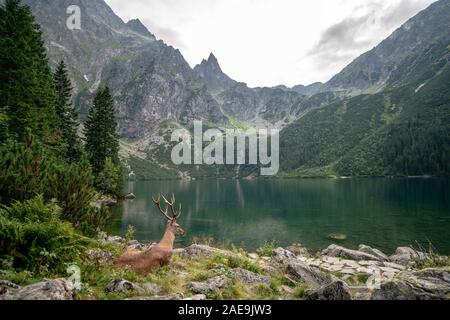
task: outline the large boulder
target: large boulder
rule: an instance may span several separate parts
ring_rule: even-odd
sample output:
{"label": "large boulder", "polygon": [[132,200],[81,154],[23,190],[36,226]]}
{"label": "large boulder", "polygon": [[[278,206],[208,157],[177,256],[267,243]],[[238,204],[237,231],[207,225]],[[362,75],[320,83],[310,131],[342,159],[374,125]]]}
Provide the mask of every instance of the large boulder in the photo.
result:
{"label": "large boulder", "polygon": [[401,273],[392,281],[382,284],[380,289],[374,291],[372,295],[372,300],[450,300],[450,268],[446,268],[444,269],[427,269],[415,272],[407,271]]}
{"label": "large boulder", "polygon": [[236,278],[246,285],[250,285],[261,284],[269,285],[271,284],[271,280],[269,278],[255,273],[241,268],[237,268],[232,270],[232,272]]}
{"label": "large boulder", "polygon": [[376,257],[381,261],[387,261],[389,260],[388,256],[381,251],[375,248],[365,245],[360,245],[358,249],[358,251],[369,254]]}
{"label": "large boulder", "polygon": [[225,276],[218,276],[203,282],[192,282],[187,285],[187,290],[193,292],[197,294],[207,294],[211,293],[216,292],[220,289],[227,287],[232,284],[231,283],[231,279]]}
{"label": "large boulder", "polygon": [[359,251],[349,249],[339,246],[335,245],[331,245],[326,249],[324,250],[320,253],[324,256],[335,257],[347,259],[352,260],[356,260],[381,261],[380,258],[374,255],[367,253]]}
{"label": "large boulder", "polygon": [[177,254],[182,257],[190,259],[195,258],[206,257],[214,254],[218,254],[226,256],[229,256],[233,254],[230,252],[205,245],[192,244],[191,246],[181,250],[177,250],[176,253]]}
{"label": "large boulder", "polygon": [[428,259],[428,255],[425,253],[417,251],[409,247],[399,247],[393,255],[389,257],[389,260],[398,264],[403,265],[407,265],[412,262],[418,260],[424,260]]}
{"label": "large boulder", "polygon": [[8,291],[2,298],[0,294],[0,299],[9,300],[73,300],[75,292],[75,288],[71,282],[65,279],[57,279],[53,280],[47,280],[31,285],[20,288],[10,286]]}
{"label": "large boulder", "polygon": [[145,290],[133,283],[129,281],[121,279],[122,280],[114,280],[109,283],[106,287],[106,292],[120,294],[127,294],[131,292],[136,292],[140,294],[144,294]]}
{"label": "large boulder", "polygon": [[344,282],[339,280],[335,280],[328,284],[326,284],[319,288],[308,293],[305,300],[352,300],[352,296],[350,292],[350,288]]}
{"label": "large boulder", "polygon": [[288,262],[290,260],[296,258],[296,255],[292,252],[286,249],[280,247],[273,250],[273,253],[272,258],[275,262],[279,263],[284,264]]}
{"label": "large boulder", "polygon": [[286,267],[286,271],[297,280],[304,282],[310,286],[314,288],[318,288],[330,283],[338,279],[334,277],[326,274],[321,271],[317,268],[309,266],[302,262],[297,260],[293,260],[288,263]]}
{"label": "large boulder", "polygon": [[0,280],[0,300],[11,300],[15,292],[21,287],[9,281],[4,280]]}
{"label": "large boulder", "polygon": [[307,248],[306,248],[301,245],[297,244],[298,245],[293,245],[286,248],[287,250],[291,252],[295,255],[301,257],[310,257],[311,255]]}

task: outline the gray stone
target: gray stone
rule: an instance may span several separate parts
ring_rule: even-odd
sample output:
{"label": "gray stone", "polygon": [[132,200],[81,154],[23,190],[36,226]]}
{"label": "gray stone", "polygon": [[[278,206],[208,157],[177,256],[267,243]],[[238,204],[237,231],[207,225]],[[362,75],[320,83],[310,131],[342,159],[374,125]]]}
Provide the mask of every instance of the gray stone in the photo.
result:
{"label": "gray stone", "polygon": [[110,236],[106,235],[100,240],[104,243],[109,244],[118,244],[118,243],[122,244],[126,242],[127,241],[123,238],[119,236]]}
{"label": "gray stone", "polygon": [[284,264],[288,261],[295,258],[297,256],[292,252],[283,248],[279,247],[274,250],[273,251],[272,259],[278,263]]}
{"label": "gray stone", "polygon": [[247,285],[264,284],[269,285],[271,284],[271,280],[269,278],[255,273],[241,268],[232,269],[233,275],[243,283]]}
{"label": "gray stone", "polygon": [[317,288],[329,283],[333,281],[334,277],[333,277],[322,272],[317,268],[312,267],[307,265],[302,262],[298,261],[290,261],[286,267],[286,271],[291,275],[298,280],[302,281],[313,287]]}
{"label": "gray stone", "polygon": [[352,298],[349,287],[342,281],[337,280],[327,284],[326,284],[319,288],[307,294],[306,300],[352,300]]}
{"label": "gray stone", "polygon": [[73,300],[75,290],[72,283],[65,279],[57,279],[53,280],[47,280],[31,285],[16,289],[14,291],[10,291],[4,299],[11,300]]}
{"label": "gray stone", "polygon": [[181,294],[173,294],[164,296],[146,297],[134,297],[125,299],[125,300],[144,301],[170,301],[183,300],[184,298],[185,297]]}
{"label": "gray stone", "polygon": [[381,251],[375,248],[365,245],[360,245],[358,249],[358,251],[366,253],[372,255],[376,257],[381,261],[387,261],[389,260],[388,256]]}
{"label": "gray stone", "polygon": [[133,193],[129,193],[125,195],[124,198],[126,200],[132,200],[136,199],[136,197]]}
{"label": "gray stone", "polygon": [[428,255],[422,252],[420,252],[408,247],[399,247],[393,255],[389,257],[389,260],[395,263],[405,266],[409,264],[411,262],[418,260],[424,260],[428,259]]}
{"label": "gray stone", "polygon": [[12,299],[14,293],[21,287],[9,281],[4,280],[0,280],[0,300],[8,300]]}
{"label": "gray stone", "polygon": [[310,257],[311,255],[308,250],[304,247],[300,245],[293,245],[286,248],[286,249],[291,252],[295,255],[299,257]]}
{"label": "gray stone", "polygon": [[206,295],[202,294],[198,294],[200,295],[195,295],[191,297],[182,299],[182,300],[189,301],[203,301],[207,300],[207,299]]}
{"label": "gray stone", "polygon": [[222,275],[222,276],[215,277],[203,282],[192,282],[187,285],[187,290],[199,294],[206,294],[214,292],[216,292],[220,289],[224,288],[230,285],[232,280],[227,277]]}
{"label": "gray stone", "polygon": [[257,260],[259,259],[259,255],[256,253],[252,253],[248,254],[248,257],[253,260]]}
{"label": "gray stone", "polygon": [[107,264],[112,262],[114,258],[112,254],[108,250],[96,249],[94,250],[88,250],[86,253],[87,258],[91,261],[93,261],[97,263],[98,264]]}
{"label": "gray stone", "polygon": [[132,292],[136,292],[140,294],[146,293],[144,289],[129,281],[121,279],[122,280],[114,280],[109,283],[106,287],[106,291],[110,293],[128,294],[128,293]]}
{"label": "gray stone", "polygon": [[334,245],[330,245],[327,249],[323,250],[321,254],[325,256],[336,257],[353,260],[372,260],[379,261],[379,258],[370,254],[354,250],[348,249],[345,248],[340,246]]}
{"label": "gray stone", "polygon": [[450,300],[450,268],[446,268],[444,269],[430,269],[414,272],[406,271],[402,272],[392,281],[382,284],[380,289],[374,291],[372,295],[372,300]]}
{"label": "gray stone", "polygon": [[405,266],[394,263],[388,262],[384,262],[384,266],[387,267],[401,271],[405,270],[406,268]]}
{"label": "gray stone", "polygon": [[215,248],[206,245],[202,245],[194,244],[182,250],[179,254],[181,257],[190,259],[195,258],[206,257],[215,254],[220,254],[226,256],[230,256],[234,255],[231,252]]}
{"label": "gray stone", "polygon": [[150,249],[151,246],[153,246],[153,244],[151,245],[145,245],[136,240],[133,240],[128,243],[127,251],[128,250],[133,250],[144,251]]}

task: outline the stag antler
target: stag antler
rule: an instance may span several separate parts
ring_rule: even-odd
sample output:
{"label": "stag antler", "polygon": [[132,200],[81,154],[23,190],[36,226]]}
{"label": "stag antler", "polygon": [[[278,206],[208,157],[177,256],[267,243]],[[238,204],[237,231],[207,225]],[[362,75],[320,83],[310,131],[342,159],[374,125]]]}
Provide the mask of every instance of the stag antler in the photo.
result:
{"label": "stag antler", "polygon": [[[163,195],[159,195],[157,200],[156,199],[152,197],[154,203],[158,208],[163,215],[170,221],[174,221],[178,219],[181,215],[181,212],[182,208],[180,203],[179,209],[177,212],[175,209],[176,199],[174,194],[172,194],[171,201],[168,201]],[[166,210],[164,211],[161,206],[161,196],[166,204],[167,204]],[[171,218],[168,213],[169,208],[170,208],[172,214]]]}

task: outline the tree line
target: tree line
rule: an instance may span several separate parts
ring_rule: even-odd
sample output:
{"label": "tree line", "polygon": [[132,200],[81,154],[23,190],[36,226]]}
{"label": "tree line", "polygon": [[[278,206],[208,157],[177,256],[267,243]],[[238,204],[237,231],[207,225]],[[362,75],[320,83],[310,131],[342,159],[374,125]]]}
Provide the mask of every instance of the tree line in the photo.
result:
{"label": "tree line", "polygon": [[[87,121],[82,132],[72,100],[73,89],[67,66],[62,60],[54,71],[50,68],[40,27],[36,22],[29,7],[21,4],[20,0],[7,0],[0,7],[0,219],[0,259],[5,256],[11,257],[16,265],[35,265],[37,260],[45,260],[42,253],[59,246],[57,242],[51,245],[56,237],[68,238],[70,234],[96,235],[109,217],[107,208],[93,206],[93,201],[100,195],[120,196],[122,185],[122,166],[119,156],[119,140],[115,115],[113,95],[107,86],[101,86],[96,93]],[[78,238],[74,236],[69,242],[74,244]],[[32,221],[40,221],[39,226]]]}

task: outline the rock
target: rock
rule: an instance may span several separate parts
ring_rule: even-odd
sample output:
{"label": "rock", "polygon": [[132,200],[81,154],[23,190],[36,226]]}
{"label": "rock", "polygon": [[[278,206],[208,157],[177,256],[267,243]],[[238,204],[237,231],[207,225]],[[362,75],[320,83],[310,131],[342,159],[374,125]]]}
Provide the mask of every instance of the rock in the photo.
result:
{"label": "rock", "polygon": [[393,255],[389,257],[389,260],[398,264],[405,266],[412,262],[416,260],[426,260],[428,257],[426,253],[420,252],[408,247],[399,247]]}
{"label": "rock", "polygon": [[112,199],[107,199],[102,202],[103,205],[105,206],[109,206],[109,207],[117,205],[118,201],[116,199],[110,198]]}
{"label": "rock", "polygon": [[145,290],[133,283],[129,281],[125,280],[121,279],[123,280],[115,280],[110,282],[106,287],[106,291],[110,293],[127,294],[131,292],[136,292],[140,294],[146,293],[145,292]]}
{"label": "rock", "polygon": [[313,287],[317,288],[322,286],[325,284],[331,283],[335,278],[326,274],[322,272],[317,268],[311,267],[302,262],[298,261],[290,261],[286,267],[287,272],[298,280],[302,281]]}
{"label": "rock", "polygon": [[347,235],[343,234],[336,233],[332,233],[327,235],[327,238],[334,240],[341,241],[343,241],[347,239]]}
{"label": "rock", "polygon": [[405,266],[394,263],[388,262],[384,262],[384,266],[387,267],[401,271],[405,270],[406,268]]}
{"label": "rock", "polygon": [[219,254],[227,256],[229,256],[233,255],[231,252],[219,249],[214,248],[206,245],[202,245],[194,244],[189,247],[185,248],[182,252],[178,252],[181,257],[190,259],[209,256],[213,254]]}
{"label": "rock", "polygon": [[9,291],[5,300],[69,300],[73,300],[75,290],[72,283],[65,279],[57,279],[53,280],[47,280],[31,285],[20,288],[9,288],[15,291]]}
{"label": "rock", "polygon": [[106,250],[96,249],[94,250],[87,250],[86,255],[88,260],[96,262],[98,264],[107,264],[112,262],[114,260],[112,253]]}
{"label": "rock", "polygon": [[8,300],[12,299],[14,293],[21,287],[9,281],[4,280],[0,280],[0,300]]}
{"label": "rock", "polygon": [[101,236],[100,241],[106,244],[115,244],[119,243],[122,244],[126,242],[127,241],[123,238],[119,236],[110,236],[105,234]]}
{"label": "rock", "polygon": [[133,240],[128,243],[127,251],[128,250],[134,250],[143,251],[147,249],[149,249],[150,248],[144,245],[138,241],[137,240]]}
{"label": "rock", "polygon": [[123,198],[126,200],[132,200],[136,199],[136,197],[133,193],[130,193],[126,194]]}
{"label": "rock", "polygon": [[220,289],[229,286],[231,283],[231,279],[225,276],[217,276],[219,277],[215,277],[203,282],[193,282],[188,284],[187,286],[187,290],[191,291],[198,294],[206,294],[214,292],[216,292]]}
{"label": "rock", "polygon": [[125,300],[144,301],[168,301],[183,300],[184,298],[185,297],[181,294],[173,294],[165,296],[147,297],[134,297],[125,299]]}
{"label": "rock", "polygon": [[360,245],[358,249],[358,251],[366,253],[372,255],[376,257],[381,261],[388,261],[389,259],[387,255],[386,255],[381,251],[375,248],[365,245]]}
{"label": "rock", "polygon": [[372,295],[372,300],[450,300],[450,268],[446,268],[444,269],[427,269],[415,272],[405,271],[401,273],[392,281],[382,284],[380,289],[374,291]]}
{"label": "rock", "polygon": [[317,289],[307,294],[306,300],[352,300],[352,298],[349,287],[342,281],[336,280]]}
{"label": "rock", "polygon": [[283,264],[285,264],[288,260],[293,259],[297,256],[296,255],[290,251],[280,247],[273,250],[273,252],[272,259],[277,262]]}
{"label": "rock", "polygon": [[269,278],[255,273],[241,268],[237,268],[232,270],[232,272],[236,278],[240,280],[243,283],[247,285],[264,284],[269,285],[271,284],[271,280]]}
{"label": "rock", "polygon": [[203,301],[207,300],[207,299],[206,295],[202,294],[198,294],[200,295],[195,295],[191,297],[182,299],[182,300],[189,301]]}
{"label": "rock", "polygon": [[259,255],[256,253],[251,253],[247,255],[249,256],[248,257],[253,260],[259,260]]}
{"label": "rock", "polygon": [[294,255],[302,257],[310,257],[311,255],[308,250],[304,247],[300,245],[293,245],[286,248],[286,249],[294,254]]}
{"label": "rock", "polygon": [[336,257],[353,260],[372,260],[379,261],[379,258],[373,255],[355,250],[347,249],[343,247],[335,245],[330,245],[327,249],[323,250],[321,254],[325,256]]}

